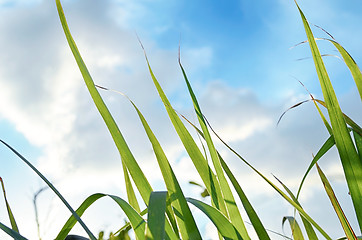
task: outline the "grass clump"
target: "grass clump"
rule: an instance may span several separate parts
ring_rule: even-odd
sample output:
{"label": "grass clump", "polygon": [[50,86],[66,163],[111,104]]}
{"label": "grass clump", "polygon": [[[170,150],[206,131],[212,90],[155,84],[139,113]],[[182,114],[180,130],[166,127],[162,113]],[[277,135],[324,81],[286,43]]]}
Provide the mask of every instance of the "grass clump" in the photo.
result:
{"label": "grass clump", "polygon": [[[74,225],[79,222],[87,234],[89,239],[98,239],[83,222],[80,217],[94,202],[104,197],[108,197],[117,203],[126,215],[129,222],[110,238],[127,229],[132,229],[137,239],[203,239],[190,208],[190,204],[196,207],[204,213],[216,227],[220,238],[229,239],[251,239],[250,235],[245,226],[240,212],[245,211],[259,239],[271,239],[270,234],[263,225],[261,220],[232,172],[215,147],[212,135],[218,136],[213,130],[203,114],[179,57],[179,63],[198,121],[198,126],[189,122],[203,140],[204,148],[200,149],[182,120],[183,116],[177,113],[171,104],[153,72],[145,51],[145,59],[152,80],[168,114],[170,120],[195,168],[202,180],[207,194],[211,199],[210,205],[196,199],[186,197],[160,144],[144,116],[133,101],[128,99],[130,103],[134,108],[153,148],[167,191],[155,191],[152,187],[135,158],[113,117],[100,95],[99,90],[110,90],[95,84],[69,30],[60,0],[56,0],[59,17],[68,43],[80,70],[87,88],[116,145],[120,155],[124,174],[127,192],[127,200],[110,194],[97,193],[89,196],[75,211],[53,185],[23,156],[4,141],[0,141],[36,172],[63,202],[71,213],[71,217],[66,222],[55,239],[66,239]],[[296,2],[305,29],[323,94],[324,101],[311,98],[320,114],[330,136],[314,158],[306,172],[296,196],[282,182],[277,179],[282,188],[280,188],[255,168],[225,142],[219,138],[235,155],[264,180],[299,213],[306,233],[309,239],[317,239],[317,232],[327,239],[331,239],[327,232],[304,210],[298,198],[302,185],[310,170],[315,166],[321,179],[323,185],[343,228],[347,239],[357,239],[356,231],[362,231],[362,132],[360,127],[342,112],[311,29],[303,13]],[[316,162],[333,146],[337,147],[360,229],[352,229],[340,206],[327,177]],[[362,100],[362,74],[356,63],[344,48],[333,39],[325,39],[332,43],[340,53],[352,75]],[[0,222],[0,228],[15,239],[27,239],[20,234],[5,194],[4,185],[1,181],[11,228]],[[302,227],[298,224],[295,217],[285,216],[282,221],[284,225],[287,221],[292,229],[293,239],[303,239]],[[146,208],[142,210],[136,196],[136,190],[141,196]],[[329,123],[320,109],[320,105],[327,109]],[[241,202],[243,210],[237,206],[237,201]],[[131,180],[135,183],[136,189],[132,187]],[[207,160],[206,156],[211,156],[211,162]],[[233,190],[237,193],[234,197]]]}

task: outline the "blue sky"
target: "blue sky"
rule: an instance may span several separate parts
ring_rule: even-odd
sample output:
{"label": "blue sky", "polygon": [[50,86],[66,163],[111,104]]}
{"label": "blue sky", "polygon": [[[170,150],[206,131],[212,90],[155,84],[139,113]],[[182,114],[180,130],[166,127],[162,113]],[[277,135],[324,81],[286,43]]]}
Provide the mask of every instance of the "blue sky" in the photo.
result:
{"label": "blue sky", "polygon": [[[255,166],[269,177],[276,175],[295,191],[301,178],[311,159],[328,136],[312,104],[307,104],[289,112],[277,128],[276,123],[283,111],[299,101],[309,98],[296,79],[300,80],[317,98],[322,98],[307,43],[291,49],[296,44],[306,39],[301,20],[293,0],[258,1],[148,1],[108,0],[104,1],[64,0],[63,5],[71,31],[96,83],[124,92],[132,98],[145,115],[164,148],[188,196],[198,196],[198,189],[189,186],[186,181],[199,180],[173,131],[150,79],[142,51],[137,39],[138,35],[146,49],[152,68],[176,108],[193,120],[192,107],[177,61],[179,42],[181,46],[182,61],[205,114],[218,134]],[[0,92],[0,138],[12,145],[47,175],[76,208],[86,196],[96,192],[106,192],[126,197],[119,157],[109,135],[86,90],[66,42],[58,19],[54,1],[14,1],[0,0]],[[360,42],[362,31],[360,27],[362,3],[357,0],[350,1],[302,0],[299,3],[309,21],[327,30],[347,49],[359,64],[362,60]],[[0,176],[4,179],[8,196],[22,232],[31,239],[37,238],[32,201],[33,194],[44,185],[31,171],[5,148],[0,147]],[[280,233],[282,216],[293,214],[293,209],[279,197],[249,169],[219,144],[220,148],[267,227]],[[126,100],[116,94],[101,92],[136,157],[157,190],[162,188],[160,175],[156,174],[151,149],[135,113]],[[340,59],[326,56],[325,61],[343,110],[359,124],[362,120],[361,103],[348,70]],[[302,204],[334,238],[340,237],[343,233],[323,191],[317,175],[313,172],[302,195]],[[47,191],[40,196],[41,235],[45,239],[51,239],[69,215],[51,192]],[[330,178],[353,225],[357,226],[335,150],[326,156],[321,165]],[[116,229],[120,225],[115,223],[122,216],[105,202],[98,203],[85,218],[94,231]],[[206,239],[212,238],[212,231],[202,214],[196,213],[201,222]],[[337,54],[327,42],[318,41],[322,53]],[[0,200],[0,221],[7,224],[4,202]],[[312,28],[317,37],[327,37],[319,28]],[[315,198],[322,202],[317,206],[313,205]],[[81,228],[74,231],[83,234]]]}

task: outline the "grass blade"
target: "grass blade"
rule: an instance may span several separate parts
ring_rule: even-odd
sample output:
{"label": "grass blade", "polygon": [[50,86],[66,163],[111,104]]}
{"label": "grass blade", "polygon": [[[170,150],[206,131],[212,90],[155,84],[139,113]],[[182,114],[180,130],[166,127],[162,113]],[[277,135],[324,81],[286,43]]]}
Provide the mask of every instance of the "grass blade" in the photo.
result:
{"label": "grass blade", "polygon": [[300,228],[295,218],[290,216],[286,216],[284,217],[283,218],[282,222],[283,226],[284,224],[287,219],[289,223],[292,231],[293,239],[296,240],[304,240],[304,238]]}
{"label": "grass blade", "polygon": [[134,191],[131,180],[130,181],[129,174],[127,168],[125,164],[122,164],[124,175],[126,188],[128,201],[133,208],[138,212],[140,212],[140,208]]}
{"label": "grass blade", "polygon": [[146,205],[148,204],[149,197],[152,191],[151,185],[149,183],[139,166],[129,148],[125,140],[112,116],[96,88],[92,78],[80,54],[73,38],[69,30],[63,10],[61,5],[60,0],[56,0],[57,7],[60,20],[69,45],[80,70],[86,85],[91,96],[108,129],[121,156],[122,160],[122,164],[126,165]]}
{"label": "grass blade", "polygon": [[145,239],[164,239],[165,231],[165,220],[166,204],[167,192],[161,191],[163,192],[152,192],[150,197],[148,211],[148,215],[146,233]]}
{"label": "grass blade", "polygon": [[260,240],[261,239],[266,240],[270,239],[270,238],[260,219],[248,199],[235,177],[223,159],[219,156],[221,163],[222,166],[224,170],[234,187],[237,193],[250,220]]}
{"label": "grass blade", "polygon": [[144,51],[147,64],[152,79],[162,101],[163,102],[170,119],[177,133],[193,163],[205,185],[210,194],[212,200],[216,207],[224,212],[226,211],[226,207],[223,199],[222,194],[219,183],[215,175],[211,169],[191,135],[186,128],[171,105],[155,76],[151,68],[148,60],[145,51]]}
{"label": "grass blade", "polygon": [[362,196],[362,163],[360,160],[350,135],[347,129],[347,126],[343,118],[343,115],[338,102],[320,53],[309,25],[303,13],[299,7],[296,1],[295,1],[301,16],[315,64],[316,69],[322,90],[332,127],[333,134],[339,154],[342,164],[347,182],[351,195],[360,230],[362,231],[362,206],[361,202]]}
{"label": "grass blade", "polygon": [[15,154],[27,165],[46,183],[49,187],[58,197],[64,204],[87,233],[91,240],[96,240],[95,236],[94,236],[85,224],[80,218],[70,205],[60,193],[46,177],[38,170],[24,157],[13,148],[5,142],[4,141],[0,139],[0,142],[4,144],[7,147]]}
{"label": "grass blade", "polygon": [[318,164],[316,164],[317,170],[323,184],[326,192],[329,198],[338,217],[340,221],[344,231],[346,235],[349,240],[355,239],[357,240],[357,238],[343,211],[338,201],[330,184],[327,178],[321,169]]}
{"label": "grass blade", "polygon": [[345,63],[349,69],[356,84],[361,100],[362,100],[362,74],[357,64],[352,57],[339,43],[334,40],[328,39],[324,39],[331,42],[337,49],[340,53]]}
{"label": "grass blade", "polygon": [[[318,240],[317,236],[311,224],[301,215],[300,215],[304,226],[307,233],[308,237],[309,240]],[[275,177],[284,188],[289,195],[295,203],[299,205],[302,208],[301,204],[299,202],[292,192],[290,190],[282,181]],[[283,222],[284,224],[284,219]],[[293,227],[292,230],[294,229]],[[291,226],[292,228],[292,225]]]}
{"label": "grass blade", "polygon": [[202,202],[198,200],[190,198],[187,198],[187,201],[191,203],[198,208],[208,216],[208,217],[214,224],[224,239],[231,240],[235,240],[239,239],[241,240],[242,238],[231,222],[217,209]]}
{"label": "grass blade", "polygon": [[[181,63],[180,57],[179,58],[179,65],[181,69],[190,95],[192,100],[197,117],[203,133],[204,138],[207,144],[216,174],[218,181],[219,179],[221,189],[227,210],[226,212],[222,212],[229,218],[243,238],[244,239],[250,239],[236,203],[232,193],[229,185],[223,171],[220,161],[219,156],[213,142],[199,104],[188,79],[185,71]],[[178,54],[180,55],[180,49]]]}
{"label": "grass blade", "polygon": [[3,181],[3,180],[0,176],[0,180],[3,191],[3,194],[7,210],[9,219],[12,227],[12,231],[13,230],[18,233],[19,233],[19,230],[17,225],[13,214],[11,210],[10,205],[8,201],[6,196],[5,187]]}
{"label": "grass blade", "polygon": [[[80,206],[76,211],[79,216],[82,216],[85,211],[96,201],[106,196],[110,197],[113,200],[120,206],[125,213],[129,220],[133,229],[134,229],[137,239],[143,239],[144,237],[145,227],[146,223],[141,216],[134,208],[121,198],[116,196],[99,193],[97,193],[88,197]],[[73,215],[72,215],[67,221],[59,233],[55,240],[63,240],[69,233],[74,226],[76,222],[76,220]]]}
{"label": "grass blade", "polygon": [[2,230],[10,236],[16,240],[27,240],[26,238],[22,236],[17,232],[10,228],[0,222],[0,229]]}

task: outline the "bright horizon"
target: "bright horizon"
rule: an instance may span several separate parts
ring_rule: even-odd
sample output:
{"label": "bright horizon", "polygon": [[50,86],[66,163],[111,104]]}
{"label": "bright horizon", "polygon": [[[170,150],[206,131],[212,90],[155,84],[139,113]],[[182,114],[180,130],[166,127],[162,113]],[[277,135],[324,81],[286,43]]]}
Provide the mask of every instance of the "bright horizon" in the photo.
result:
{"label": "bright horizon", "polygon": [[[187,196],[199,197],[201,190],[188,184],[190,180],[201,182],[173,130],[150,78],[137,35],[144,45],[153,71],[178,112],[185,114],[192,122],[196,120],[184,81],[177,61],[179,44],[181,48],[181,59],[204,113],[217,133],[269,179],[276,175],[295,193],[303,175],[312,159],[327,138],[328,133],[312,103],[306,103],[288,112],[276,128],[276,123],[283,112],[294,104],[310,98],[298,80],[317,98],[322,98],[308,44],[292,47],[306,39],[302,22],[293,0],[264,1],[231,1],[220,3],[216,1],[133,1],[121,0],[91,1],[79,0],[75,1],[63,0],[62,4],[73,36],[95,83],[127,94],[140,108],[165,150]],[[109,134],[88,93],[66,41],[57,13],[54,1],[0,0],[0,134],[0,138],[12,146],[41,170],[75,208],[89,195],[98,192],[114,194],[126,199],[121,161]],[[362,37],[361,16],[362,2],[355,0],[346,2],[299,0],[299,4],[310,22],[328,31],[352,56],[358,64],[362,64],[362,49],[359,41]],[[37,234],[32,199],[34,193],[45,185],[25,164],[2,145],[0,149],[0,176],[4,180],[7,196],[21,232],[26,237],[36,240]],[[243,163],[238,160],[219,143],[218,148],[233,171],[267,229],[282,233],[282,216],[293,215],[293,208],[280,197]],[[134,154],[155,190],[165,190],[149,143],[134,110],[123,97],[111,92],[100,91]],[[341,237],[343,232],[314,168],[302,189],[301,204],[333,238]],[[343,111],[360,125],[362,119],[361,103],[353,80],[344,63],[338,57],[328,56],[324,58]],[[70,214],[48,189],[39,196],[40,229],[43,239],[54,238]],[[95,235],[99,230],[114,231],[123,224],[124,215],[109,198],[93,205],[83,218]],[[334,187],[343,209],[356,230],[358,229],[339,161],[337,152],[335,148],[319,162]],[[195,210],[206,240],[215,236],[203,215]],[[324,41],[318,41],[322,54],[339,55],[332,46]],[[0,222],[9,225],[2,194],[0,200]],[[321,29],[313,26],[315,37],[329,37]],[[71,232],[86,236],[79,226]],[[8,235],[0,232],[1,239]],[[318,198],[318,206],[312,204]]]}

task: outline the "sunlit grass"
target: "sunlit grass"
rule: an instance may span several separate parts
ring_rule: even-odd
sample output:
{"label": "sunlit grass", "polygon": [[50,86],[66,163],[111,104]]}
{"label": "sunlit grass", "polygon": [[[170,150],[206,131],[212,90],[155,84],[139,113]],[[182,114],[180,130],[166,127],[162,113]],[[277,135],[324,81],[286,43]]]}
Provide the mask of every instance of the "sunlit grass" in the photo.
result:
{"label": "sunlit grass", "polygon": [[[192,123],[179,114],[172,106],[151,68],[151,62],[147,57],[145,49],[145,59],[151,78],[172,123],[193,165],[196,169],[211,200],[210,204],[185,196],[163,149],[145,118],[134,102],[126,96],[140,120],[154,151],[167,191],[154,191],[151,185],[131,151],[121,131],[98,91],[111,89],[95,84],[69,30],[60,1],[56,0],[59,17],[68,43],[83,77],[85,84],[119,151],[127,192],[127,200],[117,196],[101,193],[90,195],[75,211],[57,189],[24,157],[3,140],[0,141],[15,154],[37,174],[65,204],[72,214],[56,237],[57,240],[64,240],[77,222],[82,226],[90,239],[97,239],[80,218],[95,201],[107,197],[116,202],[128,218],[128,223],[116,232],[131,226],[136,239],[201,239],[202,235],[190,208],[190,204],[202,211],[216,227],[221,238],[228,239],[251,239],[251,234],[244,225],[245,221],[250,221],[259,239],[271,239],[270,232],[264,226],[256,211],[242,189],[236,178],[216,148],[211,136],[214,135],[249,168],[264,180],[299,213],[303,225],[299,225],[296,216],[275,216],[276,221],[282,220],[282,224],[288,222],[292,232],[293,239],[304,239],[302,230],[303,226],[309,239],[317,239],[317,232],[328,240],[332,238],[303,208],[298,197],[309,171],[316,166],[323,185],[345,233],[347,239],[357,239],[356,232],[362,231],[362,131],[358,124],[342,113],[311,29],[303,13],[297,4],[305,29],[323,94],[324,101],[311,97],[330,135],[313,159],[302,180],[297,195],[293,194],[283,182],[276,178],[276,181],[282,188],[266,177],[218,136],[204,116],[180,58],[179,63],[198,121],[198,125]],[[335,195],[327,177],[317,163],[333,146],[337,147],[352,200],[359,229],[352,229]],[[325,39],[334,45],[341,55],[350,71],[362,100],[362,75],[356,63],[346,50],[333,39]],[[0,228],[14,239],[26,239],[20,233],[6,196],[5,185],[1,182],[11,228],[0,222]],[[200,138],[194,139],[187,128],[188,123],[196,130]],[[319,105],[327,109],[328,119],[323,115]],[[135,197],[137,192],[141,195],[143,204]],[[245,211],[249,219],[243,219],[242,214]],[[197,146],[201,138],[203,148]],[[243,209],[236,204],[240,201]],[[145,210],[139,207],[145,205]],[[135,185],[136,189],[133,188],[132,181]],[[235,189],[236,195],[232,194]]]}

